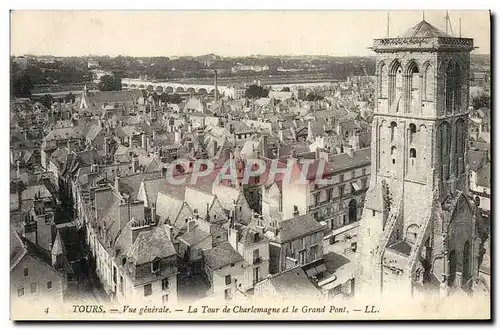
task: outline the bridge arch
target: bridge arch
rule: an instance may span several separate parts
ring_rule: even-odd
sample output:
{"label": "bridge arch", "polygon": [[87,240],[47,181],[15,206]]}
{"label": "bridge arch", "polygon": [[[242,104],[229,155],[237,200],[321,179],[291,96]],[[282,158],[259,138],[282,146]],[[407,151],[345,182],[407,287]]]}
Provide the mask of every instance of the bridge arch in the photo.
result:
{"label": "bridge arch", "polygon": [[195,93],[196,92],[195,89],[196,88],[190,87],[188,89],[187,87],[187,92],[190,93]]}
{"label": "bridge arch", "polygon": [[135,88],[137,87],[136,84],[131,84],[130,87]]}
{"label": "bridge arch", "polygon": [[148,91],[154,91],[154,86],[152,85],[148,85],[147,88]]}
{"label": "bridge arch", "polygon": [[178,93],[182,93],[185,92],[184,88],[179,86],[180,87],[177,87],[175,91]]}
{"label": "bridge arch", "polygon": [[137,87],[140,89],[144,89],[146,87],[142,84],[141,84]]}
{"label": "bridge arch", "polygon": [[199,88],[198,93],[202,95],[206,95],[208,93],[206,89],[204,88]]}
{"label": "bridge arch", "polygon": [[174,92],[174,91],[173,87],[169,86],[168,85],[165,89],[165,92],[170,94]]}
{"label": "bridge arch", "polygon": [[129,87],[128,86],[128,84],[126,83],[122,83],[122,87],[125,88]]}
{"label": "bridge arch", "polygon": [[160,94],[163,93],[164,89],[162,86],[156,86],[155,91]]}

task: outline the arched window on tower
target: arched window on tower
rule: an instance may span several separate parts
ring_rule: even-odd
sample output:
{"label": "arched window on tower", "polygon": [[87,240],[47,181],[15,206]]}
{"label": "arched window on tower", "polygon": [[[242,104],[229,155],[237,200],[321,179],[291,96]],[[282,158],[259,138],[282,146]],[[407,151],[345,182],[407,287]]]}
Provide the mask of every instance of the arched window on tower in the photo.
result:
{"label": "arched window on tower", "polygon": [[416,155],[417,157],[416,153],[416,149],[415,148],[411,148],[410,151],[409,155],[410,161],[410,162],[412,166],[415,165]]}
{"label": "arched window on tower", "polygon": [[466,133],[464,120],[461,118],[456,121],[455,148],[455,170],[454,168],[456,174],[463,174],[465,171],[464,161]]}
{"label": "arched window on tower", "polygon": [[420,89],[420,81],[419,68],[415,62],[411,62],[411,63],[408,69],[408,76],[410,80],[408,86],[410,90],[408,92],[409,98],[408,102],[408,106],[406,110],[408,112],[412,112],[419,108],[418,107],[420,103],[419,99]]}
{"label": "arched window on tower", "polygon": [[379,97],[383,98],[387,98],[388,84],[388,66],[383,63],[382,63],[380,68],[379,77]]}
{"label": "arched window on tower", "polygon": [[409,125],[410,141],[410,143],[413,143],[415,140],[416,135],[417,131],[416,129],[416,125],[412,123],[412,124]]}
{"label": "arched window on tower", "polygon": [[388,93],[389,93],[390,104],[389,105],[392,112],[398,112],[400,108],[402,96],[403,96],[403,70],[401,65],[399,61],[395,61],[391,66],[389,73],[389,89]]}
{"label": "arched window on tower", "polygon": [[396,146],[392,146],[391,149],[391,154],[392,164],[395,164],[396,162],[396,154],[397,150]]}
{"label": "arched window on tower", "polygon": [[445,77],[445,109],[447,114],[452,113],[454,109],[454,102],[455,98],[454,94],[455,90],[455,69],[451,61],[450,62],[447,67]]}
{"label": "arched window on tower", "polygon": [[454,92],[454,110],[456,111],[460,111],[461,109],[461,97],[462,93],[461,92],[461,73],[459,64],[457,63],[455,67]]}
{"label": "arched window on tower", "polygon": [[395,122],[391,122],[390,127],[391,132],[390,141],[393,142],[395,137],[395,131],[397,127],[397,123]]}
{"label": "arched window on tower", "polygon": [[434,76],[433,67],[429,64],[428,63],[425,67],[424,72],[424,100],[429,101],[433,101],[434,99]]}
{"label": "arched window on tower", "polygon": [[439,136],[438,141],[440,148],[440,164],[441,180],[445,180],[449,179],[450,175],[450,163],[451,141],[451,128],[450,123],[444,122],[439,125]]}

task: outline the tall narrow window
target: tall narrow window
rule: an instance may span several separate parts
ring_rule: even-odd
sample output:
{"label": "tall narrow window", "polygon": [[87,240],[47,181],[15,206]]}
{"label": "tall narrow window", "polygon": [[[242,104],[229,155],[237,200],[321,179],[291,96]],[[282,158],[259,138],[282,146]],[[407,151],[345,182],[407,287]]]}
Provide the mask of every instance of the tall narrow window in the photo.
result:
{"label": "tall narrow window", "polygon": [[424,99],[427,101],[433,101],[434,97],[434,75],[433,68],[430,64],[425,67],[424,76]]}
{"label": "tall narrow window", "polygon": [[446,113],[452,113],[454,108],[454,102],[455,98],[454,94],[455,88],[455,72],[453,64],[450,62],[447,67],[446,71],[445,80],[445,107]]}
{"label": "tall narrow window", "polygon": [[416,150],[413,148],[411,148],[410,151],[410,158],[416,158]]}
{"label": "tall narrow window", "polygon": [[389,134],[391,134],[390,139],[391,143],[394,139],[395,137],[395,131],[397,127],[397,123],[395,122],[391,122],[390,127],[391,133]]}
{"label": "tall narrow window", "polygon": [[454,168],[456,174],[463,174],[465,171],[464,161],[465,153],[465,142],[466,136],[465,125],[464,120],[460,118],[456,122],[455,146],[455,170]]}
{"label": "tall narrow window", "polygon": [[380,69],[379,84],[379,96],[382,98],[387,98],[388,82],[388,70],[387,66],[383,62]]}
{"label": "tall narrow window", "polygon": [[454,70],[455,75],[454,80],[454,110],[456,111],[460,111],[461,109],[461,94],[462,96],[461,89],[461,73],[459,64],[457,63],[455,67],[455,72]]}
{"label": "tall narrow window", "polygon": [[390,103],[389,105],[391,110],[396,106],[396,113],[399,109],[398,105],[403,94],[403,74],[401,65],[399,61],[395,61],[391,66],[389,73],[389,89],[388,91]]}
{"label": "tall narrow window", "polygon": [[450,163],[451,141],[451,128],[449,123],[444,122],[439,125],[439,135],[440,157],[440,163],[441,177],[443,181],[449,179],[450,173]]}
{"label": "tall narrow window", "polygon": [[391,154],[392,164],[395,164],[396,162],[396,154],[397,148],[394,146],[392,146],[391,149]]}
{"label": "tall narrow window", "polygon": [[408,93],[409,97],[407,104],[406,112],[410,112],[415,111],[418,107],[420,103],[420,78],[419,69],[416,63],[412,62],[410,65],[408,74],[410,80],[408,85],[409,89]]}
{"label": "tall narrow window", "polygon": [[416,125],[412,123],[412,124],[409,125],[410,139],[410,143],[413,143],[415,140],[415,136],[417,131],[416,126]]}

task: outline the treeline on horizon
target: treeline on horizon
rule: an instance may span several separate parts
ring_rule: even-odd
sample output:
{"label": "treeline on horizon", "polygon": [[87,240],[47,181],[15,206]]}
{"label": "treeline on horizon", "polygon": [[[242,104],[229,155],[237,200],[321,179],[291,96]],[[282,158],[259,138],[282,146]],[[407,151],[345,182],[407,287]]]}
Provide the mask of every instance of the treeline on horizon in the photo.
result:
{"label": "treeline on horizon", "polygon": [[[138,78],[144,75],[153,80],[182,79],[196,79],[213,78],[214,70],[218,70],[220,78],[231,78],[245,80],[268,76],[279,77],[293,77],[300,75],[306,78],[314,78],[344,80],[349,76],[358,75],[374,75],[376,62],[375,56],[348,56],[344,57],[334,56],[261,56],[239,57],[223,57],[212,54],[174,58],[165,57],[99,56],[62,57],[44,56],[28,57],[26,69],[22,68],[14,61],[13,55],[10,62],[11,96],[28,97],[33,86],[92,82],[94,73],[88,67],[88,59],[97,60],[100,69],[113,72],[118,77]],[[471,59],[471,71],[488,71],[490,67],[490,55],[472,54]],[[232,72],[231,69],[240,64],[245,65],[262,66],[267,65],[270,70],[263,72]]]}

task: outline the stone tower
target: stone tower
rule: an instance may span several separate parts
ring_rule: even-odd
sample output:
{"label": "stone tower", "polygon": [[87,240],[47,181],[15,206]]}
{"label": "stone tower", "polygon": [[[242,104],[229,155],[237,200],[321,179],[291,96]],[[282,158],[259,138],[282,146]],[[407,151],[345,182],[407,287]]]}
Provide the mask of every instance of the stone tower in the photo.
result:
{"label": "stone tower", "polygon": [[475,211],[468,195],[468,177],[466,163],[468,124],[468,111],[470,52],[473,48],[473,39],[451,37],[424,20],[399,37],[376,39],[372,48],[377,54],[376,74],[377,78],[376,107],[372,124],[372,172],[370,185],[359,230],[359,243],[357,291],[360,295],[377,293],[414,294],[428,288],[447,294],[458,289],[467,290],[474,267],[475,259],[472,254],[475,236]]}

